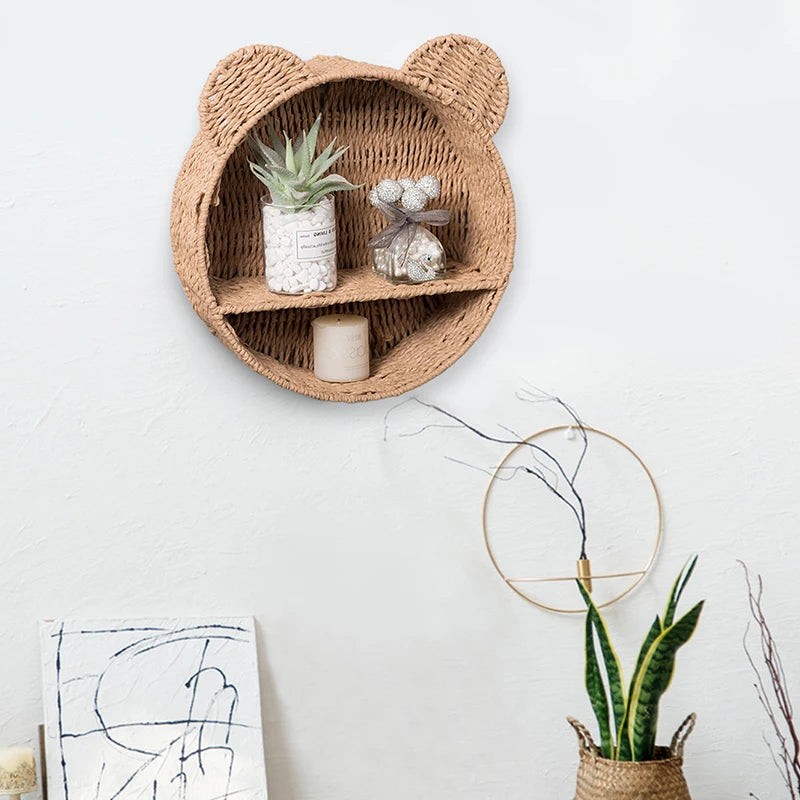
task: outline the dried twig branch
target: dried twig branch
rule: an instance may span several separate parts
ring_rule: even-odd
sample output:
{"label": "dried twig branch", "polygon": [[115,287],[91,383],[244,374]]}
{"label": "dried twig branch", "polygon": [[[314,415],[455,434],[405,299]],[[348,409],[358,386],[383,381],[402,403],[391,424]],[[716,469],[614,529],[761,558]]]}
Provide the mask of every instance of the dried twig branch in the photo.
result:
{"label": "dried twig branch", "polygon": [[[412,397],[389,409],[384,417],[384,441],[388,436],[390,415],[400,407],[413,402],[433,411],[451,421],[446,423],[429,423],[412,432],[398,434],[404,437],[415,436],[433,428],[464,429],[489,442],[523,447],[532,459],[532,466],[522,465],[502,468],[511,472],[498,479],[509,480],[519,473],[528,474],[544,485],[558,500],[567,506],[576,519],[580,532],[580,559],[586,559],[586,515],[583,500],[575,485],[588,448],[588,436],[584,425],[575,411],[560,398],[545,394],[531,385],[517,393],[518,400],[533,403],[553,402],[560,406],[569,416],[582,440],[582,449],[576,465],[569,475],[557,458],[540,445],[526,440],[505,425],[497,425],[509,437],[493,436],[472,425],[450,412],[434,404]],[[447,459],[468,466],[493,475],[494,471],[464,463],[452,458]],[[562,481],[567,486],[562,489]]]}
{"label": "dried twig branch", "polygon": [[793,706],[789,695],[787,678],[777,645],[763,610],[763,576],[757,574],[755,587],[746,564],[739,561],[744,571],[750,611],[758,631],[761,664],[757,665],[748,645],[749,623],[745,632],[743,644],[746,655],[755,676],[754,686],[759,700],[772,726],[777,745],[777,750],[764,738],[772,758],[793,800],[800,798],[800,737],[793,718]]}

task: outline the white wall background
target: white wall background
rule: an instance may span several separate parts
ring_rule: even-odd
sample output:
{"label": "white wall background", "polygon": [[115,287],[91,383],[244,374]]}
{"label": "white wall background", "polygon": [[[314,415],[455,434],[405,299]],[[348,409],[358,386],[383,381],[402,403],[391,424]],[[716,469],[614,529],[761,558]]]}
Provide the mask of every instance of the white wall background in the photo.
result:
{"label": "white wall background", "polygon": [[[328,52],[396,66],[423,40],[451,30],[477,36],[496,48],[508,69],[513,101],[497,140],[515,188],[519,226],[516,267],[509,290],[487,332],[464,358],[420,393],[485,425],[504,421],[530,433],[559,419],[513,400],[522,377],[569,398],[587,420],[629,441],[654,469],[667,506],[664,547],[648,583],[608,615],[628,659],[686,555],[703,553],[690,595],[709,598],[698,635],[679,656],[677,680],[664,701],[662,739],[691,708],[700,720],[688,749],[687,773],[696,798],[786,797],[760,735],[766,729],[740,644],[747,618],[740,557],[765,574],[769,609],[800,704],[800,641],[797,636],[800,400],[798,303],[800,235],[800,4],[791,0],[471,2],[409,0],[396,9],[374,1],[54,3],[6,1],[0,31],[2,94],[0,166],[2,563],[0,606],[0,745],[32,741],[41,715],[36,619],[52,616],[253,613],[259,624],[270,793],[275,800],[571,797],[578,754],[565,714],[591,719],[583,693],[580,621],[538,612],[503,587],[485,557],[478,520],[485,478],[441,460],[454,441],[445,435],[382,442],[382,419],[392,401],[353,406],[320,403],[279,389],[238,362],[196,319],[172,270],[168,223],[172,183],[197,126],[196,102],[206,76],[220,57],[246,43],[277,43],[305,57]],[[478,442],[464,441],[460,455],[478,463],[490,458]]]}

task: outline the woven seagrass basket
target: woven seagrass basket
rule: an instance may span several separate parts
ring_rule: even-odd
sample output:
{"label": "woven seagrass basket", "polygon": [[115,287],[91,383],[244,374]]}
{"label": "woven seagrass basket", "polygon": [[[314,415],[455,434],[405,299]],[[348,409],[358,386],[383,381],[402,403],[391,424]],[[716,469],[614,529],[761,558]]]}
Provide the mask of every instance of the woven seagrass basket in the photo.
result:
{"label": "woven seagrass basket", "polygon": [[634,762],[605,759],[586,728],[574,718],[567,718],[578,734],[580,754],[575,800],[691,800],[687,784],[683,772],[683,753],[685,742],[694,727],[696,715],[690,714],[673,736],[670,747],[656,747],[656,759],[649,761]]}
{"label": "woven seagrass basket", "polygon": [[[513,203],[508,177],[492,140],[504,117],[508,99],[507,81],[501,62],[489,47],[469,37],[450,35],[431,40],[413,52],[399,70],[320,55],[308,62],[279,47],[257,45],[240,49],[221,61],[209,77],[200,99],[200,128],[178,176],[173,199],[171,229],[175,266],[191,304],[210,330],[248,366],[286,388],[321,399],[355,402],[397,395],[416,387],[443,371],[464,353],[480,335],[499,302],[512,268],[515,231]],[[333,138],[350,147],[336,169],[363,189],[336,195],[339,284],[333,292],[291,296],[270,293],[265,286],[259,197],[263,188],[248,170],[246,136],[252,129],[264,137],[269,123],[295,137],[322,113],[321,147]],[[383,177],[419,176],[432,173],[442,180],[441,206],[452,210],[450,225],[437,231],[448,254],[448,278],[423,284],[394,286],[373,275],[367,242],[383,225],[382,217],[368,204],[367,191]],[[326,313],[357,313],[370,319],[371,376],[363,381],[335,385],[318,380],[313,374],[311,320]]]}

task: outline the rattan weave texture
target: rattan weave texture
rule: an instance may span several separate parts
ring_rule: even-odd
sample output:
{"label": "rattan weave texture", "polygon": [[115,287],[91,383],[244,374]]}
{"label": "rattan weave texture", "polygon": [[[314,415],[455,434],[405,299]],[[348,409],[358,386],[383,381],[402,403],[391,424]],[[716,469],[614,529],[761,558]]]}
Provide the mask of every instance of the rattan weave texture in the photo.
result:
{"label": "rattan weave texture", "polygon": [[[179,174],[174,192],[171,229],[175,266],[191,304],[210,330],[245,363],[281,386],[321,399],[354,402],[397,395],[419,386],[451,365],[480,335],[499,302],[512,268],[515,231],[513,201],[508,177],[491,138],[504,118],[509,90],[501,62],[489,47],[469,37],[450,35],[431,40],[413,52],[399,70],[321,55],[307,62],[278,47],[259,45],[244,48],[223,59],[209,77],[200,99],[200,129]],[[336,169],[363,189],[336,195],[339,285],[334,292],[285,297],[269,292],[265,286],[259,198],[263,188],[248,169],[246,136],[252,129],[264,136],[269,123],[295,136],[322,112],[321,147],[334,137],[350,147]],[[414,286],[393,286],[372,275],[366,242],[381,228],[382,219],[368,203],[367,190],[383,177],[439,175],[443,186],[441,205],[453,211],[449,226],[436,230],[454,267],[447,280]],[[343,384],[324,383],[313,376],[310,321],[321,313],[361,313],[371,320],[372,370],[367,380]]]}
{"label": "rattan weave texture", "polygon": [[674,735],[669,747],[656,747],[655,760],[634,762],[610,760],[602,757],[588,730],[576,720],[567,718],[578,734],[580,757],[574,800],[691,800],[687,783],[683,771],[683,752],[686,739],[694,728],[695,718],[693,713],[687,718]]}

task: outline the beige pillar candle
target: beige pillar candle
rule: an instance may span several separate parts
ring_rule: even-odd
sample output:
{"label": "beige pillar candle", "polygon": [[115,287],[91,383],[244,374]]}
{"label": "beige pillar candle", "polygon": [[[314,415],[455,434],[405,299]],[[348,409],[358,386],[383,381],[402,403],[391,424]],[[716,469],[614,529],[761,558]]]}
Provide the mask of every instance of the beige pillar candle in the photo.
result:
{"label": "beige pillar candle", "polygon": [[37,787],[36,771],[33,752],[31,748],[15,747],[0,748],[0,793],[13,797],[34,791]]}
{"label": "beige pillar candle", "polygon": [[330,382],[348,382],[366,379],[369,375],[369,345],[368,320],[363,316],[342,314],[332,314],[314,319],[312,323],[314,346],[314,371],[316,376],[322,380]]}

